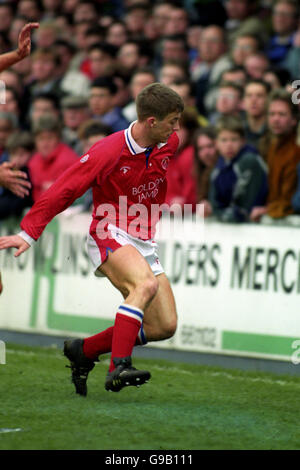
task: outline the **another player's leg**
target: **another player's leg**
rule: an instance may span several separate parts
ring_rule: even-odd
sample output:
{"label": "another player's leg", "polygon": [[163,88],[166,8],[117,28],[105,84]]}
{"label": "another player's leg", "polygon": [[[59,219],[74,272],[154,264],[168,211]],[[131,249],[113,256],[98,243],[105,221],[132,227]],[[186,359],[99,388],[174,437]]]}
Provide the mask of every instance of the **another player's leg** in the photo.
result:
{"label": "another player's leg", "polygon": [[76,393],[83,396],[87,396],[87,386],[86,384],[89,372],[94,368],[94,362],[98,359],[92,360],[86,357],[83,351],[83,339],[76,339],[74,340],[66,340],[64,343],[64,355],[68,358],[70,362],[70,366],[66,366],[71,368],[71,378],[73,383],[75,387]]}

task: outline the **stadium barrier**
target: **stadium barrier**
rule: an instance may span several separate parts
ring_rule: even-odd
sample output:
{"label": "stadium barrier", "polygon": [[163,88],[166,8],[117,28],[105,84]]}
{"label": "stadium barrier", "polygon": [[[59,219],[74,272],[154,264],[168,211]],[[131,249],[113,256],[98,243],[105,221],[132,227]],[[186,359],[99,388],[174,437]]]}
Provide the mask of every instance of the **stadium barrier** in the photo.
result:
{"label": "stadium barrier", "polygon": [[[162,348],[291,361],[297,361],[300,351],[300,332],[299,311],[300,275],[299,217],[290,218],[290,225],[223,224],[213,221],[201,222],[186,218],[183,224],[176,219],[172,219],[172,233],[163,230],[167,220],[162,219],[157,239],[159,246],[160,259],[172,284],[178,309],[178,328],[174,337],[169,340],[150,344]],[[0,298],[0,329],[53,335],[85,337],[112,325],[117,306],[122,302],[122,297],[106,278],[96,278],[92,271],[85,247],[86,232],[91,220],[89,213],[71,214],[67,212],[55,218],[48,226],[39,241],[19,258],[14,258],[12,250],[0,251],[0,266],[5,290]],[[0,225],[0,235],[19,232],[18,221],[11,219]]]}

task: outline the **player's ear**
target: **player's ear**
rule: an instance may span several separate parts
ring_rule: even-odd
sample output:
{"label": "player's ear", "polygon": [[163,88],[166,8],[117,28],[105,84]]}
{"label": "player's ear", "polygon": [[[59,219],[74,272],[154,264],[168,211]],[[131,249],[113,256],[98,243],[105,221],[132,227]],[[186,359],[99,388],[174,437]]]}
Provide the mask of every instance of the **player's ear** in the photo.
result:
{"label": "player's ear", "polygon": [[155,127],[156,123],[156,118],[154,117],[150,117],[146,119],[148,120],[147,121],[150,128],[151,128]]}

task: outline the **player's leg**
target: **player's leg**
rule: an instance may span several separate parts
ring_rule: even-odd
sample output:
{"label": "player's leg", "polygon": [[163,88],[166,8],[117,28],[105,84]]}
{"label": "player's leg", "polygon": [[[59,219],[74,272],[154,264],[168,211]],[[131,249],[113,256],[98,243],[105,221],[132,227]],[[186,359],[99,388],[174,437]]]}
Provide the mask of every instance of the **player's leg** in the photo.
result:
{"label": "player's leg", "polygon": [[166,275],[163,273],[157,276],[158,284],[158,288],[155,296],[145,311],[143,323],[143,327],[145,338],[148,342],[163,340],[172,337],[176,331],[177,323],[177,316],[175,300],[170,283]]}
{"label": "player's leg", "polygon": [[[138,371],[132,368],[131,363],[131,358],[132,350],[136,342],[139,331],[141,327],[145,310],[155,295],[159,284],[148,263],[135,247],[131,245],[125,245],[112,252],[110,252],[105,262],[98,268],[122,294],[125,300],[118,309],[115,320],[114,327],[106,330],[101,334],[103,342],[108,346],[111,339],[111,361],[108,375],[106,381],[106,389],[114,391],[118,391],[126,385],[138,385],[143,383],[150,378],[150,374],[146,371]],[[87,358],[89,354],[88,349],[89,337],[81,347],[80,355],[83,351]],[[68,343],[67,348],[71,346],[72,343]],[[65,349],[65,355],[68,355]]]}
{"label": "player's leg", "polygon": [[134,345],[143,321],[144,312],[156,294],[158,287],[158,282],[147,262],[137,249],[130,245],[126,245],[112,253],[110,253],[107,260],[101,265],[100,270],[123,295],[125,301],[120,306],[117,312],[113,330],[111,352],[111,361],[107,377],[105,386],[107,390],[118,391],[126,385],[140,385],[150,378],[150,374],[146,371],[137,371],[131,367],[131,356]]}

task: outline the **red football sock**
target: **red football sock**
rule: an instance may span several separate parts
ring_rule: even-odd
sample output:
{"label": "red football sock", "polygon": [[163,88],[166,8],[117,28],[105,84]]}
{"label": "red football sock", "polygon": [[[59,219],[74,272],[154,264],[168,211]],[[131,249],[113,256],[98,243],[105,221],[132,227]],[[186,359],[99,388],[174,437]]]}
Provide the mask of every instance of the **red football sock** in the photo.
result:
{"label": "red football sock", "polygon": [[[93,360],[97,359],[99,355],[111,352],[112,348],[112,340],[114,327],[112,326],[101,332],[90,337],[84,339],[83,350],[84,355],[89,358]],[[145,334],[141,326],[138,336],[136,337],[135,346],[140,345],[146,344]],[[141,333],[141,338],[139,337]]]}
{"label": "red football sock", "polygon": [[109,373],[116,368],[113,362],[113,358],[121,358],[131,356],[141,325],[143,318],[143,312],[139,309],[130,305],[124,304],[119,307],[119,309],[115,321],[113,333],[111,359],[109,370]]}
{"label": "red football sock", "polygon": [[83,345],[83,352],[85,356],[93,360],[96,360],[100,354],[104,354],[111,351],[111,348],[113,332],[114,327],[112,326],[101,332],[85,339]]}

